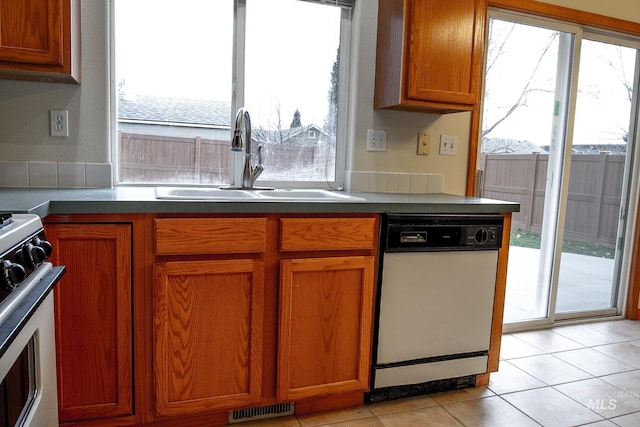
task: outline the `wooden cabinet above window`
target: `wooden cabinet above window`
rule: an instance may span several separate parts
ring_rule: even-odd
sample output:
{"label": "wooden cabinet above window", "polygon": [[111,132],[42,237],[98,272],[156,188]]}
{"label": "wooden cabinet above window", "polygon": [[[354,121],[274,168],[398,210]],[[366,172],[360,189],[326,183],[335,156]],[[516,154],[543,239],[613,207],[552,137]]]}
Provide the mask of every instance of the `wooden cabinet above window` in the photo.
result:
{"label": "wooden cabinet above window", "polygon": [[19,1],[0,1],[0,78],[37,81],[77,83],[79,78],[79,40],[80,0],[21,0]]}
{"label": "wooden cabinet above window", "polygon": [[374,108],[443,113],[471,110],[478,103],[482,77],[484,28],[487,5],[486,0],[379,0],[376,71],[374,103]]}

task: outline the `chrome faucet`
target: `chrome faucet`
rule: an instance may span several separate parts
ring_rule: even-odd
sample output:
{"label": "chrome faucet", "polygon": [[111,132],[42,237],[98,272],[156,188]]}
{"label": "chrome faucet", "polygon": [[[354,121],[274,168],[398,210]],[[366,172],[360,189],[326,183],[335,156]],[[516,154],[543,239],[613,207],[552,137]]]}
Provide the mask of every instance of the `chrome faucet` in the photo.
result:
{"label": "chrome faucet", "polygon": [[[252,167],[251,142],[251,124],[249,112],[244,108],[240,108],[236,114],[235,127],[231,142],[231,150],[237,152],[244,151],[242,178],[241,188],[251,189],[259,175],[263,172],[264,168],[262,162],[262,145],[258,145],[258,163]],[[234,184],[238,187],[238,182]]]}

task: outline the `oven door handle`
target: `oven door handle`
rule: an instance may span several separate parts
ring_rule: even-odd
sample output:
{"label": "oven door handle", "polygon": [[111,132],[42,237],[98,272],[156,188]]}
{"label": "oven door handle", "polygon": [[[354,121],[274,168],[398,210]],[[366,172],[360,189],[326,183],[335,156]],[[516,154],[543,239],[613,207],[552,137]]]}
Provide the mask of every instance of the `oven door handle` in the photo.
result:
{"label": "oven door handle", "polygon": [[[33,314],[44,300],[50,293],[66,271],[66,267],[62,266],[53,267],[49,262],[41,264],[38,269],[28,276],[26,281],[18,286],[10,296],[12,299],[10,306],[6,309],[3,308],[7,299],[2,302],[0,316],[0,349],[0,358],[4,354],[16,335],[19,334],[23,327],[31,318]],[[12,294],[16,294],[15,298]]]}

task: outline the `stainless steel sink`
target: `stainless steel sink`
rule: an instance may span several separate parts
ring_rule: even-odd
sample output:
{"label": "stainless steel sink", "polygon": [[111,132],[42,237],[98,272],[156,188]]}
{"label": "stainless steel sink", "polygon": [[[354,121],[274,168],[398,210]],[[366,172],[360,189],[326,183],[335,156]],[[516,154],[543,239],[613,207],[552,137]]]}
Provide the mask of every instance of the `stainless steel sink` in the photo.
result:
{"label": "stainless steel sink", "polygon": [[297,201],[304,202],[354,202],[365,201],[362,198],[338,192],[318,189],[269,189],[226,189],[207,187],[157,187],[155,190],[155,195],[157,199],[175,200],[199,200],[273,202]]}

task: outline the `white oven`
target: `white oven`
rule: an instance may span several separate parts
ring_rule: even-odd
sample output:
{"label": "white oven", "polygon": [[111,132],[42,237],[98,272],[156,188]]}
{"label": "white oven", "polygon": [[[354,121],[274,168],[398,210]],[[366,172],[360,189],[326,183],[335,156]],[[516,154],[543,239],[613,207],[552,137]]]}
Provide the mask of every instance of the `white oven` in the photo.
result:
{"label": "white oven", "polygon": [[54,307],[52,290],[64,272],[64,267],[56,267],[45,261],[51,253],[51,247],[44,237],[41,220],[35,215],[18,215],[0,214],[0,406],[0,426],[58,426],[57,390],[55,356]]}

